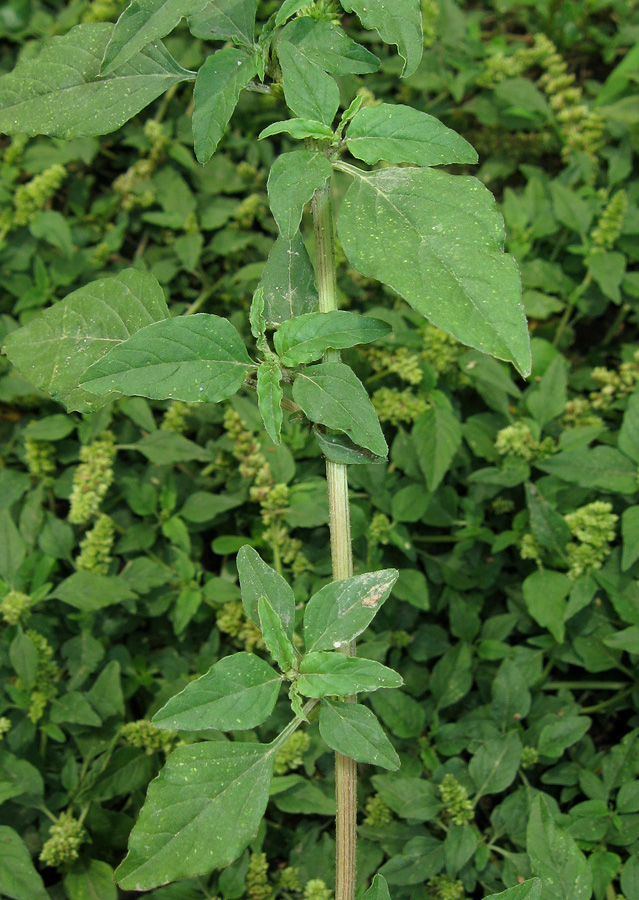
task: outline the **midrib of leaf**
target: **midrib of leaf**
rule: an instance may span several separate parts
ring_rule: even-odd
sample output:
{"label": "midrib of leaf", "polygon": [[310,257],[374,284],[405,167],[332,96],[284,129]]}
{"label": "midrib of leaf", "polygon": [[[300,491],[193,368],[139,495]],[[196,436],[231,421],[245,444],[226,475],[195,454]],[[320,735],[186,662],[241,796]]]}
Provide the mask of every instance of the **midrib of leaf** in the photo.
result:
{"label": "midrib of leaf", "polygon": [[[306,378],[335,403],[346,413],[351,420],[353,420],[353,415],[346,405],[338,398],[336,398],[332,395],[323,387],[310,377],[302,373],[298,377]],[[329,376],[319,374],[319,378],[326,377],[335,377],[339,380],[344,381],[338,376],[329,375]],[[364,429],[368,439],[373,439],[373,437],[367,429]],[[360,421],[360,427],[363,427]]]}
{"label": "midrib of leaf", "polygon": [[223,19],[227,20],[230,26],[235,29],[235,31],[245,38],[251,46],[253,42],[250,37],[251,36],[245,34],[232,19],[228,14],[220,10],[218,4],[212,1],[211,4],[217,12],[219,16]]}
{"label": "midrib of leaf", "polygon": [[499,767],[508,749],[508,745],[502,745],[501,751],[481,786],[478,788],[474,802],[476,804],[483,795],[483,792],[486,786],[495,772]]}

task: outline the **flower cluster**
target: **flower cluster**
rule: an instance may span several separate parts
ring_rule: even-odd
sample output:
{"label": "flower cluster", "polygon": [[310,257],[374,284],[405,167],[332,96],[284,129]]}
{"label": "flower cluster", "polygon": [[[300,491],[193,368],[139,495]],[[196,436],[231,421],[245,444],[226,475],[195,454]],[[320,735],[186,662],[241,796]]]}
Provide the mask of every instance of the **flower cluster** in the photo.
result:
{"label": "flower cluster", "polygon": [[522,559],[529,559],[534,560],[537,564],[541,564],[542,559],[543,549],[535,535],[531,533],[527,533],[522,536],[520,547],[520,555]]}
{"label": "flower cluster", "polygon": [[590,401],[594,409],[604,410],[609,408],[618,400],[623,399],[632,394],[639,383],[639,351],[635,351],[632,360],[622,362],[616,370],[611,370],[604,367],[595,367],[592,371],[591,376],[600,389],[590,394]]}
{"label": "flower cluster", "polygon": [[540,442],[532,433],[528,425],[521,421],[505,427],[498,432],[495,442],[495,448],[500,455],[505,456],[518,457],[527,461],[542,459],[554,452],[555,446],[554,440],[549,437]]}
{"label": "flower cluster", "polygon": [[473,805],[468,796],[467,789],[450,773],[445,775],[439,786],[440,796],[443,804],[446,817],[450,822],[459,825],[472,821],[474,817]]}
{"label": "flower cluster", "polygon": [[303,895],[304,900],[331,900],[332,896],[332,892],[327,886],[325,882],[321,879],[311,879],[305,884]]}
{"label": "flower cluster", "polygon": [[301,891],[298,872],[296,868],[291,866],[288,866],[280,871],[278,879],[278,888],[282,891],[295,893]]}
{"label": "flower cluster", "polygon": [[43,480],[47,480],[56,470],[55,447],[51,442],[25,438],[25,462],[29,473],[34,479]]}
{"label": "flower cluster", "polygon": [[393,815],[392,811],[387,805],[379,794],[373,794],[367,801],[365,805],[365,813],[364,824],[372,827],[381,828],[390,823],[393,819]]}
{"label": "flower cluster", "polygon": [[[36,648],[38,661],[33,687],[29,693],[29,703],[28,716],[31,721],[35,723],[41,719],[48,703],[56,697],[57,691],[56,683],[60,677],[60,669],[54,658],[54,651],[44,636],[33,630],[28,630],[26,634]],[[15,685],[21,690],[25,690],[25,687],[18,678]]]}
{"label": "flower cluster", "polygon": [[105,432],[100,439],[82,447],[80,451],[80,463],[74,474],[72,492],[70,498],[69,522],[76,524],[84,524],[97,514],[101,503],[113,480],[113,464],[116,453],[114,435],[110,432]]}
{"label": "flower cluster", "polygon": [[229,601],[223,605],[222,610],[217,614],[216,623],[218,629],[233,638],[248,652],[252,652],[257,648],[262,649],[264,645],[260,631],[246,616],[241,601]]}
{"label": "flower cluster", "polygon": [[273,889],[268,880],[268,861],[265,853],[252,853],[250,858],[245,882],[246,888],[246,896],[247,900],[272,900],[273,894]]}
{"label": "flower cluster", "polygon": [[468,384],[470,380],[465,372],[459,368],[459,357],[468,350],[452,335],[427,321],[422,327],[423,343],[421,354],[423,361],[427,363],[440,375],[450,380],[455,387],[462,387]]}
{"label": "flower cluster", "polygon": [[429,892],[435,900],[463,900],[465,893],[462,881],[456,880],[445,874],[441,874],[428,880],[428,886]]}
{"label": "flower cluster", "polygon": [[181,401],[172,401],[164,414],[159,429],[179,434],[183,434],[187,427],[189,408],[187,404]]}
{"label": "flower cluster", "polygon": [[423,374],[420,357],[416,354],[411,352],[405,347],[394,349],[379,347],[369,347],[365,352],[373,371],[387,375],[394,374],[401,380],[412,385],[420,384],[423,379]]}
{"label": "flower cluster", "polygon": [[388,544],[390,539],[391,522],[385,514],[380,512],[373,513],[367,533],[369,543],[374,546]]}
{"label": "flower cluster", "polygon": [[76,569],[91,572],[101,575],[106,575],[112,560],[111,554],[114,538],[114,522],[107,514],[102,514],[97,519],[93,528],[87,532],[80,544],[80,552],[75,561]]}
{"label": "flower cluster", "polygon": [[82,14],[81,20],[83,23],[104,22],[114,21],[119,15],[122,9],[122,6],[119,0],[93,0]]}
{"label": "flower cluster", "polygon": [[429,407],[428,401],[422,396],[415,393],[409,388],[400,391],[394,388],[383,387],[376,390],[372,397],[372,402],[380,420],[396,426],[402,423],[411,423],[423,412]]}
{"label": "flower cluster", "polygon": [[536,748],[528,746],[523,748],[520,760],[521,769],[528,769],[534,766],[538,760],[538,752]]}
{"label": "flower cluster", "polygon": [[11,723],[8,717],[2,716],[0,719],[0,741],[3,740],[5,734],[8,733],[11,727]]}
{"label": "flower cluster", "polygon": [[435,0],[421,0],[421,6],[423,29],[424,43],[424,47],[428,49],[434,44],[437,38],[437,21],[439,17],[439,7]]}
{"label": "flower cluster", "polygon": [[24,623],[29,617],[32,601],[30,596],[18,590],[10,590],[0,601],[0,614],[5,622],[10,625],[16,625]]}
{"label": "flower cluster", "polygon": [[567,402],[562,421],[565,426],[575,428],[579,427],[598,426],[602,424],[602,419],[592,412],[592,404],[586,397],[576,396]]}
{"label": "flower cluster", "polygon": [[48,839],[43,846],[39,858],[44,865],[59,868],[68,865],[78,858],[80,846],[87,840],[87,834],[81,823],[76,819],[70,811],[63,811],[55,823],[51,826]]}
{"label": "flower cluster", "polygon": [[300,8],[297,14],[299,16],[305,16],[321,20],[327,21],[338,26],[341,22],[342,12],[338,4],[332,0],[313,0],[309,4]]}
{"label": "flower cluster", "polygon": [[275,758],[274,771],[276,775],[283,775],[290,771],[300,767],[303,763],[304,754],[309,750],[311,742],[310,737],[305,732],[299,731],[295,731],[283,745],[278,752]]}
{"label": "flower cluster", "polygon": [[36,214],[44,208],[61,186],[66,177],[66,171],[62,165],[55,164],[26,183],[19,186],[16,191],[13,198],[14,208],[12,220],[12,227],[18,227],[29,224]]}
{"label": "flower cluster", "polygon": [[148,755],[158,752],[163,752],[167,754],[173,749],[177,738],[177,732],[157,728],[150,720],[142,719],[126,723],[121,730],[121,735],[125,742],[138,749],[144,749]]}
{"label": "flower cluster", "polygon": [[591,237],[593,248],[604,250],[611,250],[621,233],[628,205],[626,190],[621,189],[617,191],[607,204],[604,209],[595,228],[591,231]]}
{"label": "flower cluster", "polygon": [[566,552],[569,563],[569,577],[576,579],[589,569],[599,569],[611,551],[611,543],[615,538],[618,516],[612,513],[612,505],[606,501],[594,501],[568,514],[564,517],[573,535],[579,543],[571,543],[567,545]]}
{"label": "flower cluster", "polygon": [[155,193],[151,185],[150,179],[165,155],[166,150],[170,143],[170,139],[160,123],[152,118],[145,123],[144,134],[150,146],[148,155],[138,160],[112,183],[115,192],[121,196],[123,210],[131,210],[137,207],[143,208],[152,205],[155,200]]}

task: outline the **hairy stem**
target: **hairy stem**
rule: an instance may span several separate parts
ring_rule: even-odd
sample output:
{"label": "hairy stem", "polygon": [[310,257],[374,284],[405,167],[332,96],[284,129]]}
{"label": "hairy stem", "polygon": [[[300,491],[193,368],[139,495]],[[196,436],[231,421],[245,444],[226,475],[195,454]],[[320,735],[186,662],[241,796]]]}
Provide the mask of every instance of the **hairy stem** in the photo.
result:
{"label": "hairy stem", "polygon": [[[354,760],[336,752],[335,759],[336,789],[336,877],[335,900],[354,900],[356,881],[357,768]],[[329,508],[329,520],[333,577],[337,581],[353,575],[347,466],[326,461]],[[330,312],[338,309],[335,265],[332,184],[330,179],[324,189],[315,193],[313,200],[313,215],[315,236],[316,266],[320,312]],[[339,352],[328,350],[325,356],[326,362],[336,362],[340,360]],[[351,656],[355,656],[355,641],[341,649]]]}

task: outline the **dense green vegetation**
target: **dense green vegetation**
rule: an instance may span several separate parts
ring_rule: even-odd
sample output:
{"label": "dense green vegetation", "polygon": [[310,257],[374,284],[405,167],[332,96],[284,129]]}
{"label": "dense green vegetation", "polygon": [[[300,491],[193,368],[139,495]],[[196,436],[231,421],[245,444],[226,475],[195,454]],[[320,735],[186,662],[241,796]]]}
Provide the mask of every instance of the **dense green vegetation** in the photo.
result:
{"label": "dense green vegetation", "polygon": [[[639,183],[634,157],[639,143],[639,7],[633,2],[462,3],[424,0],[425,54],[417,72],[401,80],[402,60],[347,15],[345,29],[383,60],[380,73],[339,78],[343,108],[359,93],[367,108],[388,100],[409,104],[441,119],[478,149],[480,166],[469,168],[496,194],[507,225],[507,248],[519,261],[532,337],[533,371],[529,380],[428,324],[389,290],[353,271],[338,245],[341,306],[386,320],[394,330],[375,344],[343,354],[369,389],[391,450],[389,463],[350,466],[356,572],[395,566],[401,574],[392,594],[359,644],[359,654],[399,670],[405,687],[371,695],[370,705],[390,733],[403,765],[394,773],[361,766],[359,887],[381,870],[395,898],[480,899],[539,875],[543,900],[639,898],[639,692],[636,685],[639,650],[639,339]],[[0,365],[0,615],[0,801],[0,894],[15,900],[117,898],[111,870],[119,864],[148,785],[172,749],[199,736],[157,729],[149,720],[173,694],[232,651],[265,649],[239,600],[235,554],[247,542],[289,577],[299,605],[330,580],[326,492],[321,451],[303,419],[286,421],[281,446],[264,437],[254,395],[247,391],[223,405],[117,400],[95,413],[71,414],[34,389],[4,358]],[[190,85],[179,84],[147,111],[104,139],[5,138],[0,159],[0,341],[77,288],[132,266],[160,281],[173,314],[201,310],[225,316],[249,339],[248,306],[278,231],[267,203],[266,182],[275,155],[294,146],[283,134],[256,140],[262,129],[283,116],[278,96],[246,93],[218,152],[203,167],[193,156]],[[334,875],[332,762],[314,722],[281,748],[266,819],[250,849],[220,873],[152,891],[161,900],[219,897],[223,900],[330,900]],[[0,7],[0,71],[34,55],[41,37],[64,34],[78,22],[115,21],[123,8],[112,0],[53,6],[15,0]],[[211,48],[181,27],[165,43],[180,65],[195,70]],[[289,720],[284,694],[266,724],[234,739],[270,741]],[[316,0],[315,16],[342,16],[333,3]],[[280,4],[263,2],[258,17],[263,22]]]}

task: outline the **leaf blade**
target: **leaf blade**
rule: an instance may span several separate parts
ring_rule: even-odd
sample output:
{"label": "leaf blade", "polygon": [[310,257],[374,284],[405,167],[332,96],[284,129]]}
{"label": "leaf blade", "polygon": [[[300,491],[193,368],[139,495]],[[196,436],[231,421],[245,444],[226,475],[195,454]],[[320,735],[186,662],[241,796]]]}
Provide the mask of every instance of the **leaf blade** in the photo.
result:
{"label": "leaf blade", "polygon": [[359,762],[372,764],[391,770],[397,770],[400,765],[400,760],[375,715],[367,708],[360,704],[346,703],[325,700],[321,703],[319,724],[320,734],[330,748]]}
{"label": "leaf blade", "polygon": [[194,91],[194,105],[192,122],[195,154],[200,163],[207,163],[215,152],[233,114],[241,92],[257,72],[254,59],[243,52],[234,48],[224,48],[207,58],[197,74]]}

